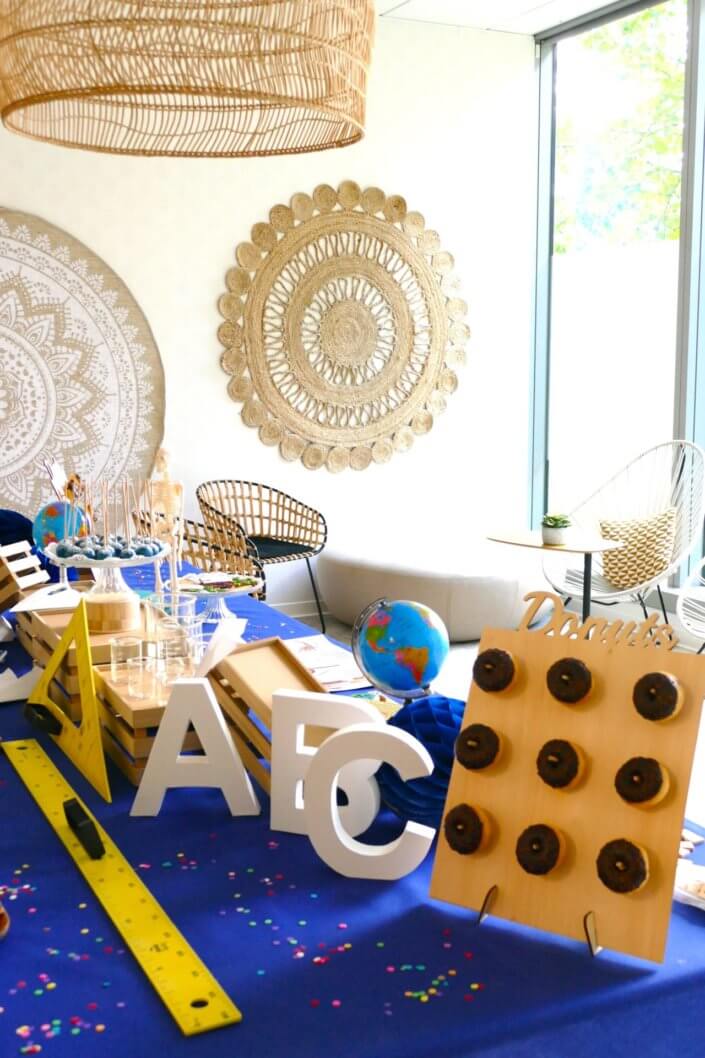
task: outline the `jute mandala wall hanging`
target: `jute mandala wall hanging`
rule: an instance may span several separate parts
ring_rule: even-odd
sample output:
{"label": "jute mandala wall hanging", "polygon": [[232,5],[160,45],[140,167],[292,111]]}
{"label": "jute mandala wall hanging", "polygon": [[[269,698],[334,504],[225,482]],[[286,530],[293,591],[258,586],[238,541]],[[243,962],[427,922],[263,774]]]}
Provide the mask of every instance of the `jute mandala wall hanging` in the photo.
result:
{"label": "jute mandala wall hanging", "polygon": [[31,517],[52,496],[43,460],[61,462],[67,472],[76,471],[85,477],[115,480],[123,476],[148,477],[163,433],[164,391],[162,364],[150,328],[127,288],[112,270],[79,241],[35,216],[0,209],[0,506],[17,510]]}
{"label": "jute mandala wall hanging", "polygon": [[289,206],[274,205],[267,222],[253,225],[250,241],[236,247],[237,266],[226,273],[227,290],[218,306],[225,321],[217,333],[226,350],[220,363],[231,378],[227,389],[232,399],[242,404],[241,415],[246,425],[258,429],[261,442],[278,447],[285,460],[301,459],[308,469],[365,469],[371,462],[386,463],[394,453],[410,449],[415,436],[426,434],[458,385],[454,367],[464,362],[468,328],[464,320],[468,307],[458,295],[451,254],[441,249],[438,233],[427,229],[420,213],[407,211],[405,199],[346,181],[337,190],[322,184],[309,194],[294,194]]}

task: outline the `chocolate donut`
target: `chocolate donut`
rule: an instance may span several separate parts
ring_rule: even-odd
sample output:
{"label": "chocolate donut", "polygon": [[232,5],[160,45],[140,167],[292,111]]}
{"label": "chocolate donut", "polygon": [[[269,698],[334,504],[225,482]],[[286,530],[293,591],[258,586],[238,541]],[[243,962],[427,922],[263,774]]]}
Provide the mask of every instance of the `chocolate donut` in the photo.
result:
{"label": "chocolate donut", "polygon": [[580,778],[584,765],[584,758],[582,752],[570,742],[560,739],[553,739],[546,742],[540,750],[536,760],[536,764],[539,777],[549,786],[555,789],[567,789],[577,784]]}
{"label": "chocolate donut", "polygon": [[648,879],[649,875],[648,855],[642,847],[625,839],[617,839],[609,842],[602,847],[596,861],[598,875],[602,883],[613,892],[623,894],[634,892],[642,887]]}
{"label": "chocolate donut", "polygon": [[653,672],[645,675],[638,680],[633,689],[632,699],[637,712],[644,718],[651,721],[665,721],[674,717],[681,708],[683,698],[681,689],[676,678],[664,672]]}
{"label": "chocolate donut", "polygon": [[618,794],[626,803],[647,807],[657,804],[666,796],[670,787],[670,778],[668,772],[656,759],[647,757],[633,757],[625,762],[616,773],[614,784]]}
{"label": "chocolate donut", "polygon": [[574,658],[562,658],[556,662],[549,668],[546,680],[549,691],[557,700],[567,704],[575,704],[587,697],[592,687],[592,677],[589,669],[581,660]]}
{"label": "chocolate donut", "polygon": [[455,742],[455,754],[458,761],[461,765],[469,770],[481,770],[492,764],[498,756],[500,749],[500,738],[492,728],[479,723],[475,723],[468,726],[461,731]]}
{"label": "chocolate donut", "polygon": [[523,870],[532,875],[546,875],[560,863],[565,853],[565,843],[563,837],[559,831],[545,824],[535,824],[526,828],[518,838],[516,846],[516,857]]}
{"label": "chocolate donut", "polygon": [[444,833],[449,847],[459,854],[466,855],[474,853],[484,848],[488,843],[491,832],[491,826],[489,818],[482,809],[475,808],[465,803],[461,803],[450,810],[446,815],[444,822]]}
{"label": "chocolate donut", "polygon": [[496,648],[492,648],[483,651],[477,657],[473,667],[473,677],[478,686],[485,692],[498,692],[507,689],[513,681],[516,673],[513,657],[509,652]]}

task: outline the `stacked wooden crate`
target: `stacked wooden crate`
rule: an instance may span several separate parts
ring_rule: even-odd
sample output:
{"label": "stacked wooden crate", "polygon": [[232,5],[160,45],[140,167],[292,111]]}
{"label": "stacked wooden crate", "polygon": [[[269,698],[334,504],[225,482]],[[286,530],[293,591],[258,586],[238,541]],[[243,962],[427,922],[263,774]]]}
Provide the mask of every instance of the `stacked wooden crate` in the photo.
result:
{"label": "stacked wooden crate", "polygon": [[[273,693],[282,688],[323,693],[325,689],[278,637],[244,644],[213,668],[208,678],[247,770],[266,791],[270,790],[271,733],[271,705]],[[111,675],[110,643],[113,633],[90,634],[90,644],[105,752],[135,786],[139,784],[165,708],[165,702],[130,697],[125,673],[120,672],[114,681]],[[49,579],[26,543],[0,549],[0,609],[7,609]],[[17,637],[30,656],[40,665],[46,667],[71,619],[72,612],[26,610],[16,615]],[[73,721],[80,720],[81,711],[76,650],[72,644],[63,658],[52,683],[52,698]],[[142,628],[134,633],[149,645],[155,636],[143,603]],[[331,731],[322,727],[307,731],[307,741],[318,745]],[[200,748],[195,732],[189,732],[183,749],[191,750]],[[91,584],[74,582],[72,587],[82,590]]]}
{"label": "stacked wooden crate", "polygon": [[34,589],[49,581],[49,574],[40,565],[38,557],[32,553],[30,543],[24,540],[0,547],[0,612],[7,610],[18,602],[27,591]]}
{"label": "stacked wooden crate", "polygon": [[[325,690],[278,637],[243,645],[213,669],[208,677],[245,765],[255,780],[268,792],[270,788],[269,763],[271,759],[271,695],[280,688],[321,692]],[[127,682],[121,673],[117,682],[112,679],[110,663],[110,634],[90,634],[91,650],[105,752],[134,785],[139,785],[166,703],[130,697]],[[45,665],[55,650],[71,618],[71,613],[26,611],[17,615],[18,635],[23,646],[40,665]],[[51,685],[54,699],[74,721],[81,718],[76,651],[72,646],[67,652]],[[184,746],[186,750],[199,748],[196,734],[190,731]],[[308,738],[319,743],[329,732],[323,728],[309,733]],[[145,621],[141,634],[144,641],[149,642],[150,634]]]}
{"label": "stacked wooden crate", "polygon": [[[164,704],[130,697],[127,692],[127,681],[121,675],[116,683],[111,679],[110,650],[111,633],[90,635],[91,651],[105,752],[135,786],[139,783],[164,710]],[[17,614],[18,638],[33,659],[45,666],[58,644],[73,614],[65,612],[27,612]],[[80,702],[76,650],[72,645],[62,661],[52,685],[52,696],[72,720],[80,720]],[[143,608],[143,627],[134,633],[147,642],[149,634]],[[198,748],[197,738],[190,732],[184,745],[186,749]]]}

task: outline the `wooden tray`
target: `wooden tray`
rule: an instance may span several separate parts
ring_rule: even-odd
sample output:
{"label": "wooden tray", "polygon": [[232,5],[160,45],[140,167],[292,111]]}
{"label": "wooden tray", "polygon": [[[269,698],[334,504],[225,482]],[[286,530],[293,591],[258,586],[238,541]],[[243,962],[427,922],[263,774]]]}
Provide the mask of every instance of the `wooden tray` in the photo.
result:
{"label": "wooden tray", "polygon": [[[271,758],[271,707],[273,694],[282,688],[320,693],[326,693],[324,688],[278,636],[245,644],[218,665],[208,677],[216,697],[228,718],[238,732],[237,744],[246,767],[269,793],[271,783],[267,765]],[[330,733],[332,729],[321,727],[307,727],[305,740],[313,745],[320,744]]]}

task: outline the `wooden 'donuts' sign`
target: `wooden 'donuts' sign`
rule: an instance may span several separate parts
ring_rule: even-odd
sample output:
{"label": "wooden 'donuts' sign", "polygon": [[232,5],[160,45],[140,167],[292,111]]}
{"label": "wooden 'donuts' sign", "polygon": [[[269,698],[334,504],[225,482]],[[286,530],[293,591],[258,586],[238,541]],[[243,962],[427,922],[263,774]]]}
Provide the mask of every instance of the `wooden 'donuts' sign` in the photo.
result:
{"label": "wooden 'donuts' sign", "polygon": [[[578,939],[586,938],[586,916],[599,945],[656,961],[663,959],[684,809],[705,686],[705,658],[673,650],[677,641],[672,629],[654,617],[641,624],[592,618],[583,624],[550,592],[535,592],[525,597],[530,604],[518,630],[487,629],[482,637],[456,754],[434,867],[431,896],[481,910],[491,892],[491,914]],[[550,621],[533,631],[529,625],[546,601],[555,607]]]}

